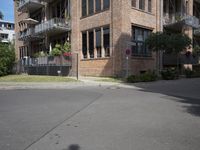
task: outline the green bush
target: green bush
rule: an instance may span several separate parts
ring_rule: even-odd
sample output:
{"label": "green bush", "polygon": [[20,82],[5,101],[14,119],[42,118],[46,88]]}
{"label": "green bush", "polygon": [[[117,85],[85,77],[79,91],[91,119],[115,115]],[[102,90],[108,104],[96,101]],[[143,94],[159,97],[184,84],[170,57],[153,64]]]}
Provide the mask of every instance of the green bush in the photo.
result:
{"label": "green bush", "polygon": [[187,68],[186,70],[185,68],[185,74],[186,78],[192,78],[193,74],[194,76],[194,71],[190,70],[192,69]]}
{"label": "green bush", "polygon": [[174,80],[178,78],[178,74],[177,70],[172,68],[167,68],[169,69],[165,69],[161,71],[161,73],[162,79],[167,80]]}
{"label": "green bush", "polygon": [[8,74],[12,72],[13,64],[14,66],[15,57],[15,53],[14,46],[10,44],[8,44],[0,43],[0,76],[3,76]]}
{"label": "green bush", "polygon": [[132,75],[127,78],[127,82],[131,83],[142,82],[149,82],[157,80],[157,74],[156,76],[155,72],[148,71],[148,72],[138,75]]}
{"label": "green bush", "polygon": [[186,69],[185,70],[185,74],[186,78],[195,78],[200,77],[200,72],[198,71],[192,70],[188,68]]}

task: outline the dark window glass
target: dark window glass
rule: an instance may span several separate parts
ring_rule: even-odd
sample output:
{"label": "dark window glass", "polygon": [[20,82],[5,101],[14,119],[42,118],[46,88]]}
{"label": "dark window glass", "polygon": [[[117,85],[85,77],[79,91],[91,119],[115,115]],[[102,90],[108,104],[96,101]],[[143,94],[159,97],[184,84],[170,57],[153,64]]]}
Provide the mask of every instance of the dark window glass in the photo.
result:
{"label": "dark window glass", "polygon": [[90,58],[94,58],[94,35],[93,31],[90,31],[89,34],[89,48]]}
{"label": "dark window glass", "polygon": [[136,0],[132,0],[132,7],[136,7]]}
{"label": "dark window glass", "polygon": [[87,9],[86,0],[82,0],[82,16],[86,16],[87,14]]}
{"label": "dark window glass", "polygon": [[146,57],[151,56],[151,52],[147,46],[145,45],[145,41],[151,33],[152,31],[147,29],[136,27],[133,26],[132,29],[132,37],[133,37],[132,39],[134,44],[132,46],[132,55],[135,56],[139,56]]}
{"label": "dark window glass", "polygon": [[109,57],[110,55],[110,31],[109,27],[105,27],[104,29],[103,27],[103,42],[104,40],[103,44],[105,51],[105,57]]}
{"label": "dark window glass", "polygon": [[89,14],[93,14],[94,12],[94,0],[88,0],[89,4]]}
{"label": "dark window glass", "polygon": [[110,6],[110,0],[103,0],[103,9],[108,9]]}
{"label": "dark window glass", "polygon": [[152,12],[152,0],[148,0],[148,12]]}
{"label": "dark window glass", "polygon": [[96,12],[101,11],[101,0],[96,0]]}
{"label": "dark window glass", "polygon": [[87,34],[88,33],[84,32],[82,34],[82,48],[83,58],[87,58]]}
{"label": "dark window glass", "polygon": [[58,3],[57,6],[57,17],[60,18],[61,16],[61,10],[60,3]]}
{"label": "dark window glass", "polygon": [[97,57],[101,57],[101,28],[97,29],[96,30],[96,47],[97,53]]}
{"label": "dark window glass", "polygon": [[139,9],[144,10],[145,10],[145,0],[139,0]]}
{"label": "dark window glass", "polygon": [[61,2],[61,18],[65,18],[65,10],[66,9],[65,5],[66,7],[65,2],[64,0],[62,1]]}

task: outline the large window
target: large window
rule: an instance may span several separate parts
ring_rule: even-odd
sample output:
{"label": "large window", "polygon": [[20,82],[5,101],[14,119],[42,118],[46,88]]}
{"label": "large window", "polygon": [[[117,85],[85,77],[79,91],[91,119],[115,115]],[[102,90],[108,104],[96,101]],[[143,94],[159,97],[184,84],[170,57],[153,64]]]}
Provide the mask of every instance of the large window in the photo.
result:
{"label": "large window", "polygon": [[87,58],[87,32],[83,32],[82,35],[82,48],[83,58]]}
{"label": "large window", "polygon": [[[104,10],[106,10],[110,8],[110,0],[82,0],[82,7],[81,5],[82,11],[82,17],[83,17],[94,14],[95,13],[100,12]],[[88,8],[88,13],[87,11]],[[94,4],[95,2],[95,6]]]}
{"label": "large window", "polygon": [[102,56],[101,51],[101,28],[97,28],[99,29],[96,29],[96,47],[97,53],[97,57],[101,57]]}
{"label": "large window", "polygon": [[[105,50],[105,57],[109,57],[110,55],[110,31],[109,26],[105,26],[107,27],[101,27],[87,31],[82,32],[82,48],[83,58],[87,58],[87,53],[89,52],[90,57],[88,58],[96,58],[104,57],[102,51]],[[94,56],[94,49],[95,48],[96,48],[96,54],[98,54]],[[95,47],[94,47],[94,41],[96,41],[95,43]],[[89,45],[86,44],[89,43]],[[102,41],[103,39],[103,43]]]}
{"label": "large window", "polygon": [[138,0],[134,0],[130,1],[132,2],[132,7],[136,7],[136,1]]}
{"label": "large window", "polygon": [[95,1],[96,3],[96,11],[95,9],[96,12],[101,11],[101,0],[97,0]]}
{"label": "large window", "polygon": [[90,58],[94,58],[94,34],[93,30],[91,31],[89,31],[89,50]]}
{"label": "large window", "polygon": [[152,0],[148,0],[148,12],[152,12]]}
{"label": "large window", "polygon": [[103,30],[103,39],[104,43],[103,44],[105,51],[105,57],[109,57],[110,55],[110,31],[109,27],[104,27]]}
{"label": "large window", "polygon": [[110,0],[103,0],[103,9],[108,9],[110,6]]}
{"label": "large window", "polygon": [[89,14],[93,14],[94,12],[94,0],[88,0],[89,4]]}
{"label": "large window", "polygon": [[151,56],[151,53],[148,47],[145,45],[145,41],[149,35],[150,35],[152,31],[151,30],[138,27],[133,26],[132,29],[132,39],[134,44],[132,46],[132,55],[135,56],[139,56],[146,57]]}
{"label": "large window", "polygon": [[86,16],[87,14],[87,0],[82,0],[82,16]]}
{"label": "large window", "polygon": [[145,10],[145,0],[139,0],[139,9],[144,10]]}

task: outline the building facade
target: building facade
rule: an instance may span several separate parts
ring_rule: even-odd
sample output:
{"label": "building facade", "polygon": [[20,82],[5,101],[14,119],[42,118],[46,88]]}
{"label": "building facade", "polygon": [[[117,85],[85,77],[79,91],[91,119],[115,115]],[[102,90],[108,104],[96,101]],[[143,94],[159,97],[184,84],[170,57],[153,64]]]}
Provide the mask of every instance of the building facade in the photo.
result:
{"label": "building facade", "polygon": [[0,20],[0,38],[1,42],[6,43],[12,42],[14,41],[15,33],[14,29],[15,27],[13,22],[6,21],[4,20]]}
{"label": "building facade", "polygon": [[33,57],[35,53],[40,51],[49,52],[55,45],[57,43],[63,44],[67,41],[71,42],[72,53],[76,53],[79,57],[72,67],[72,72],[75,74],[78,61],[78,70],[80,75],[85,76],[125,76],[128,70],[129,74],[138,74],[146,71],[155,69],[156,64],[155,55],[145,44],[145,40],[151,32],[155,32],[159,31],[168,30],[175,32],[183,32],[187,34],[195,41],[194,44],[198,44],[199,13],[200,0],[18,0],[14,0],[15,4],[15,18],[17,38],[16,39],[16,48],[18,59],[25,57]]}

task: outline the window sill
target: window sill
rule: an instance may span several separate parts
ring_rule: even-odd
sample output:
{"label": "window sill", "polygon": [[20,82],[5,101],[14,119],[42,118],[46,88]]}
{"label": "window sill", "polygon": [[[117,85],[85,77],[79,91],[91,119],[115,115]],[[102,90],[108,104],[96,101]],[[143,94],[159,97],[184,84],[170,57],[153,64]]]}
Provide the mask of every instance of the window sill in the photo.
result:
{"label": "window sill", "polygon": [[139,9],[135,7],[132,7],[132,9],[145,13],[151,15],[155,16],[152,12],[144,11],[146,10]]}
{"label": "window sill", "polygon": [[111,58],[109,57],[103,57],[101,58],[84,58],[80,60],[83,61],[91,61],[102,60],[106,60]]}
{"label": "window sill", "polygon": [[80,19],[83,19],[96,15],[106,11],[111,10],[108,8],[106,9],[104,9],[96,12],[92,14],[90,14],[80,17]]}

